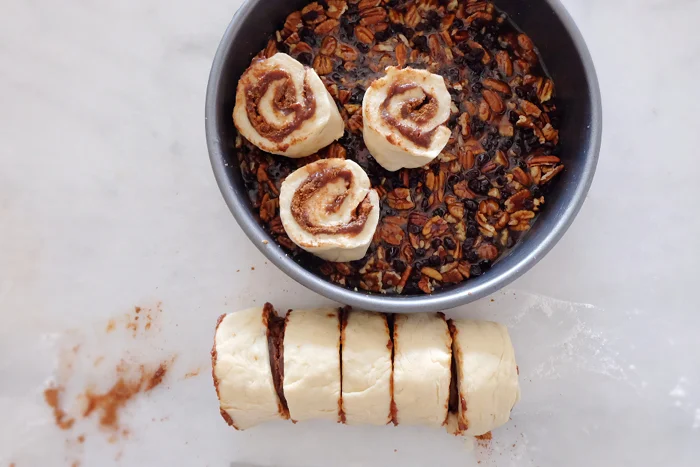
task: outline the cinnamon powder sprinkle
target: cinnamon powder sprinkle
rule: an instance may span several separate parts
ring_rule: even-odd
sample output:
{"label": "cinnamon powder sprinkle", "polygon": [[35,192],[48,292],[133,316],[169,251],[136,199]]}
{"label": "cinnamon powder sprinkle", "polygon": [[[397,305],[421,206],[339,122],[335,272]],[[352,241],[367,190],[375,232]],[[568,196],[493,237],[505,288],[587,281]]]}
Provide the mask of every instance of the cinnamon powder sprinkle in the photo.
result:
{"label": "cinnamon powder sprinkle", "polygon": [[60,429],[65,430],[71,429],[75,421],[73,417],[68,417],[60,405],[60,395],[64,388],[56,387],[50,387],[44,390],[44,397],[47,404],[52,408],[55,421],[55,423]]}
{"label": "cinnamon powder sprinkle", "polygon": [[121,376],[117,381],[107,392],[100,394],[95,393],[90,390],[85,391],[85,396],[87,400],[87,405],[83,413],[83,417],[89,417],[93,412],[100,411],[99,423],[103,427],[115,430],[119,428],[119,415],[122,408],[135,396],[139,393],[149,391],[161,384],[164,377],[167,371],[167,363],[161,363],[157,369],[151,374],[146,372],[143,366],[141,366],[141,375],[139,379],[134,381],[127,380]]}

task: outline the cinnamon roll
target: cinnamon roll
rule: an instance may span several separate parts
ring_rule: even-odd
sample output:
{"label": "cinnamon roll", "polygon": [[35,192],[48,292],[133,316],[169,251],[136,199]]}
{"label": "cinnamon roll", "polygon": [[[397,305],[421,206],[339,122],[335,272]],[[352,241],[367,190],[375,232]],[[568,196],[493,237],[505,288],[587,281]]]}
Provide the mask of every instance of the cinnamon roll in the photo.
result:
{"label": "cinnamon roll", "polygon": [[377,193],[371,187],[369,178],[359,165],[351,160],[333,159],[321,160],[308,164],[289,175],[281,185],[280,200],[280,215],[283,226],[290,239],[297,245],[307,251],[328,261],[341,262],[361,259],[365,255],[374,235],[379,219],[379,199]]}
{"label": "cinnamon roll", "polygon": [[344,123],[333,99],[314,70],[303,65],[288,55],[282,53],[278,53],[270,58],[254,61],[239,80],[233,116],[235,125],[242,136],[264,151],[293,158],[309,156],[342,136],[344,132]]}
{"label": "cinnamon roll", "polygon": [[396,424],[423,425],[438,427],[446,423],[450,393],[452,348],[451,336],[443,313],[396,314],[394,325],[394,358],[393,362],[394,372],[394,387],[393,398],[395,406],[395,420]]}
{"label": "cinnamon roll", "polygon": [[341,419],[340,317],[337,308],[323,308],[307,310],[292,310],[287,314],[284,332],[283,381],[283,390],[289,409],[290,416],[293,422],[312,419],[326,419],[337,421]]}
{"label": "cinnamon roll", "polygon": [[457,381],[457,414],[449,416],[448,431],[455,434],[463,433],[472,436],[482,435],[506,423],[509,419],[511,411],[520,398],[517,367],[512,344],[506,327],[495,322],[464,320],[451,320],[449,324],[453,339],[453,351],[455,362]]}
{"label": "cinnamon roll", "polygon": [[372,156],[387,170],[395,171],[401,168],[414,168],[424,166],[437,157],[449,140],[451,132],[445,125],[450,116],[451,97],[442,77],[424,70],[405,68],[387,67],[385,76],[374,81],[365,93],[363,100],[363,134],[365,143]]}

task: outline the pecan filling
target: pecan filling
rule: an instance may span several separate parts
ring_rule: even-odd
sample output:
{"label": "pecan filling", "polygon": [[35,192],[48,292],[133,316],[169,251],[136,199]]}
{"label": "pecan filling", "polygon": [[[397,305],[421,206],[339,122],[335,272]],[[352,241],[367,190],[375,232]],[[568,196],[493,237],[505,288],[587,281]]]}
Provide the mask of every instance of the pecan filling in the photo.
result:
{"label": "pecan filling", "polygon": [[322,234],[343,234],[356,235],[362,231],[367,221],[372,205],[367,195],[352,214],[349,222],[337,225],[316,225],[310,217],[310,212],[315,209],[311,204],[318,201],[317,194],[327,186],[341,180],[345,188],[344,192],[333,197],[329,200],[325,200],[324,212],[330,214],[337,213],[351,190],[354,180],[353,174],[350,170],[338,167],[327,167],[310,175],[300,186],[295,193],[291,203],[291,212],[298,224],[305,230],[315,235]]}
{"label": "pecan filling", "polygon": [[[426,148],[429,147],[437,127],[425,130],[420,127],[429,121],[437,115],[438,107],[437,100],[430,94],[421,89],[422,93],[422,97],[411,97],[407,99],[401,104],[400,111],[401,120],[397,118],[390,112],[389,107],[394,97],[402,98],[400,96],[414,89],[420,89],[419,86],[413,83],[394,83],[390,88],[385,99],[380,106],[382,118],[391,126],[395,128],[405,137],[418,146]],[[410,120],[414,125],[408,124],[403,121]]]}
{"label": "pecan filling", "polygon": [[[295,92],[295,86],[289,74],[283,70],[273,70],[265,73],[255,85],[251,85],[246,88],[246,110],[248,118],[251,124],[262,137],[272,141],[279,142],[283,140],[314,115],[316,107],[316,101],[308,83],[304,81],[303,102],[297,102]],[[266,120],[259,110],[260,102],[275,81],[283,81],[277,88],[272,102],[274,110],[285,116],[294,114],[294,119],[280,126]]]}

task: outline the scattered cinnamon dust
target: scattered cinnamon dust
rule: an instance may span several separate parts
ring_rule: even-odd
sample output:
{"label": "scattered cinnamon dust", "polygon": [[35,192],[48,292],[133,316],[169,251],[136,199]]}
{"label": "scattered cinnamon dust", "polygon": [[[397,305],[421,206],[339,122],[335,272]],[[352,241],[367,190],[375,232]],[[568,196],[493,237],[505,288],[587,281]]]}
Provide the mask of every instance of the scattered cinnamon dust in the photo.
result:
{"label": "scattered cinnamon dust", "polygon": [[[106,392],[101,394],[95,393],[91,390],[86,390],[84,394],[87,401],[86,407],[83,413],[83,417],[88,417],[94,412],[99,411],[100,415],[99,422],[102,427],[114,430],[119,429],[119,417],[121,409],[135,396],[141,392],[146,392],[151,390],[161,383],[167,371],[167,363],[163,361],[154,372],[147,372],[142,364],[140,367],[140,377],[135,380],[130,380],[121,375],[115,384]],[[123,372],[118,369],[118,373]]]}
{"label": "scattered cinnamon dust", "polygon": [[52,408],[55,421],[55,423],[60,429],[65,430],[71,429],[75,421],[73,417],[68,417],[65,412],[61,407],[60,402],[60,395],[64,388],[52,386],[44,390],[44,397],[47,404]]}
{"label": "scattered cinnamon dust", "polygon": [[489,446],[492,439],[492,435],[491,431],[486,433],[475,437],[478,445],[482,447],[487,447]]}
{"label": "scattered cinnamon dust", "polygon": [[110,319],[104,331],[108,333],[114,331],[116,328],[116,324],[115,320],[111,319]]}
{"label": "scattered cinnamon dust", "polygon": [[167,364],[161,363],[158,368],[155,372],[151,377],[146,386],[145,391],[150,391],[161,383],[166,373],[167,369]]}
{"label": "scattered cinnamon dust", "polygon": [[85,440],[85,435],[79,435],[77,439],[78,443],[83,444]]}
{"label": "scattered cinnamon dust", "polygon": [[198,376],[201,370],[201,368],[196,368],[198,369],[189,372],[185,374],[184,378],[187,379]]}

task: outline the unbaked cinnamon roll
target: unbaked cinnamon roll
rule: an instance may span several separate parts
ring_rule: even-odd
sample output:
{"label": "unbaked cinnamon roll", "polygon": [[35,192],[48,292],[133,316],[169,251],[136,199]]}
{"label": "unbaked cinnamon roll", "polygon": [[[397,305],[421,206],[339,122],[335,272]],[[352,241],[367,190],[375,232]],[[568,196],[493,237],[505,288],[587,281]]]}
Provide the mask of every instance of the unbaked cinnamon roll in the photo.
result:
{"label": "unbaked cinnamon roll", "polygon": [[369,178],[359,165],[353,161],[333,158],[316,161],[306,165],[289,175],[282,184],[280,195],[280,215],[283,226],[290,239],[301,248],[328,261],[341,262],[357,260],[363,258],[373,238],[379,218],[379,199],[377,193],[371,187]]}
{"label": "unbaked cinnamon roll", "polygon": [[384,77],[374,81],[365,94],[363,100],[363,133],[365,144],[372,155],[386,170],[395,171],[401,168],[414,168],[424,166],[437,157],[449,140],[451,133],[445,124],[450,116],[451,97],[441,76],[426,71],[409,68],[401,69],[389,66]]}
{"label": "unbaked cinnamon roll", "polygon": [[447,430],[454,434],[465,434],[471,436],[480,436],[504,424],[509,420],[511,411],[520,398],[518,371],[513,348],[507,327],[494,322],[466,320],[450,320],[450,328],[453,339],[453,353],[455,361],[457,390],[458,397],[456,413],[450,415]]}
{"label": "unbaked cinnamon roll", "polygon": [[279,53],[270,58],[254,61],[239,80],[233,116],[235,125],[242,136],[264,151],[293,158],[305,157],[314,153],[341,137],[344,132],[344,123],[335,103],[317,74],[313,69],[306,67],[288,55]]}

